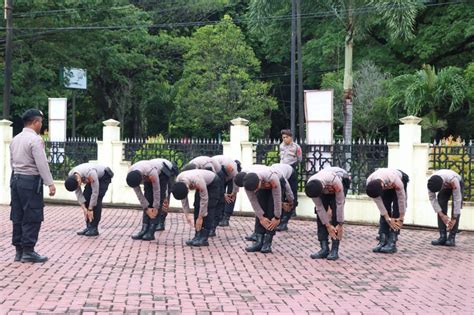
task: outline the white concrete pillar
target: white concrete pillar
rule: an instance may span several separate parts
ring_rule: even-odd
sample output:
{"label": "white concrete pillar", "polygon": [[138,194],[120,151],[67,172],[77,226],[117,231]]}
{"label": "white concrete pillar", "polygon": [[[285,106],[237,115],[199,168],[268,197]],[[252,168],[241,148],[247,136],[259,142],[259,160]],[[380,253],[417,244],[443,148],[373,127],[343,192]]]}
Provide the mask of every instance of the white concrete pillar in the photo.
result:
{"label": "white concrete pillar", "polygon": [[120,139],[120,128],[119,126],[120,122],[112,119],[103,121],[104,126],[103,129],[103,137],[102,141],[97,141],[98,149],[97,163],[110,167],[113,170],[115,174],[107,193],[104,197],[104,202],[109,203],[114,203],[114,191],[120,192],[119,186],[123,178],[124,178],[120,171],[123,151],[123,143]]}
{"label": "white concrete pillar", "polygon": [[10,204],[10,192],[9,183],[11,174],[10,155],[9,145],[10,145],[13,135],[12,122],[4,119],[0,121],[0,204]]}
{"label": "white concrete pillar", "polygon": [[[407,188],[407,211],[405,217],[405,223],[409,224],[413,224],[414,222],[415,201],[416,193],[415,187],[421,183],[416,183],[417,176],[415,174],[417,168],[414,150],[414,145],[421,144],[421,127],[419,124],[422,120],[421,118],[414,116],[409,116],[399,119],[403,123],[399,127],[399,143],[388,143],[389,150],[388,167],[402,170],[411,178]],[[426,173],[426,168],[422,170]]]}

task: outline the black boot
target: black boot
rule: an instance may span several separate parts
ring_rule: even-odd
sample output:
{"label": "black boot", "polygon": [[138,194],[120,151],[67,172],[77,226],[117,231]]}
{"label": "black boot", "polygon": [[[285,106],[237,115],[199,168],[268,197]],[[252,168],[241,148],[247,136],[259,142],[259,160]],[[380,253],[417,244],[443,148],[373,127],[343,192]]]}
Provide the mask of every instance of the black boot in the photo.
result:
{"label": "black boot", "polygon": [[165,214],[160,214],[158,220],[156,227],[156,231],[161,231],[165,230],[165,223],[167,215],[167,213],[163,213]]}
{"label": "black boot", "polygon": [[262,234],[256,234],[255,232],[255,238],[256,236],[255,243],[245,248],[246,251],[249,252],[256,252],[261,250],[263,245],[263,239],[264,235]]}
{"label": "black boot", "polygon": [[311,254],[310,257],[313,259],[319,259],[326,258],[329,254],[328,240],[322,240],[324,241],[320,241],[321,250],[316,253]]}
{"label": "black boot", "polygon": [[249,241],[253,241],[253,242],[257,241],[257,234],[254,232],[248,236],[245,236],[245,240]]}
{"label": "black boot", "polygon": [[193,240],[192,246],[198,247],[205,246],[209,246],[208,240],[209,234],[210,231],[208,229],[202,228],[198,237],[194,242]]}
{"label": "black boot", "polygon": [[99,234],[98,229],[97,227],[93,227],[91,226],[86,232],[84,235],[87,236],[98,236]]}
{"label": "black boot", "polygon": [[142,237],[141,239],[145,241],[148,241],[155,240],[155,236],[156,224],[154,223],[150,223],[147,231]]}
{"label": "black boot", "polygon": [[77,235],[81,235],[81,236],[86,234],[86,233],[90,227],[90,223],[88,222],[86,222],[86,228],[84,228],[84,229],[77,232],[76,233]]}
{"label": "black boot", "polygon": [[396,232],[390,231],[388,237],[388,239],[386,245],[381,248],[380,251],[380,252],[385,253],[395,253],[397,250],[396,245],[396,241],[397,235],[396,237]]}
{"label": "black boot", "polygon": [[229,226],[230,215],[225,213],[222,219],[219,223],[220,228],[221,227],[224,227]]}
{"label": "black boot", "polygon": [[16,262],[21,261],[23,252],[23,248],[20,246],[15,246],[16,252],[14,260]]}
{"label": "black boot", "polygon": [[145,223],[142,224],[142,229],[137,233],[132,235],[131,238],[135,240],[141,240],[144,235],[145,235],[148,230],[149,224]]}
{"label": "black boot", "polygon": [[340,242],[339,240],[332,240],[332,245],[331,250],[328,256],[327,255],[327,260],[336,260],[339,258],[338,253],[339,246]]}
{"label": "black boot", "polygon": [[275,235],[266,233],[264,236],[263,240],[263,244],[260,251],[262,253],[271,253],[272,251],[272,247],[271,249],[273,237]]}
{"label": "black boot", "polygon": [[386,245],[387,239],[387,235],[384,233],[380,233],[379,236],[379,241],[378,245],[373,248],[372,251],[376,253],[380,252],[382,247],[384,247]]}
{"label": "black boot", "polygon": [[431,241],[431,244],[437,246],[441,245],[445,245],[447,238],[447,234],[446,227],[444,224],[444,226],[439,228],[439,232],[440,236],[438,239],[434,240]]}
{"label": "black boot", "polygon": [[278,226],[277,226],[275,230],[278,231],[288,231],[288,223],[291,215],[290,213],[286,214],[286,213],[282,216],[281,221]]}
{"label": "black boot", "polygon": [[21,260],[21,262],[26,262],[39,263],[46,262],[48,259],[48,257],[39,255],[39,254],[35,252],[33,248],[24,248]]}
{"label": "black boot", "polygon": [[449,235],[444,245],[446,246],[453,247],[455,246],[455,240],[456,232],[450,231]]}
{"label": "black boot", "polygon": [[195,234],[193,238],[186,241],[185,244],[189,246],[192,246],[194,241],[196,241],[200,235],[200,232],[195,231]]}
{"label": "black boot", "polygon": [[216,227],[212,228],[211,228],[209,232],[209,237],[215,237],[216,235]]}

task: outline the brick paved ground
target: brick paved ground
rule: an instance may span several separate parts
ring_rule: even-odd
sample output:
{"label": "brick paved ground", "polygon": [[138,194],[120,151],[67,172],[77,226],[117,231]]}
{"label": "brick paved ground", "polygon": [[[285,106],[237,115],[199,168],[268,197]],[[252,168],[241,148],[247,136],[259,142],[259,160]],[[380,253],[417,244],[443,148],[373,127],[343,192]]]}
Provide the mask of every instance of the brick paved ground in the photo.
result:
{"label": "brick paved ground", "polygon": [[457,248],[435,247],[428,244],[436,235],[436,231],[404,230],[399,242],[399,251],[396,255],[373,254],[371,248],[375,242],[376,227],[346,226],[346,238],[341,245],[341,259],[335,262],[310,260],[309,255],[316,250],[315,233],[315,222],[295,221],[290,224],[291,232],[279,233],[274,242],[274,254],[246,253],[243,249],[247,243],[242,237],[253,228],[253,219],[241,217],[231,218],[231,228],[220,229],[208,248],[191,248],[182,244],[191,236],[190,227],[185,224],[182,215],[170,214],[166,231],[157,234],[157,242],[134,241],[129,237],[139,224],[141,215],[138,211],[119,209],[104,209],[101,236],[94,238],[74,235],[81,226],[81,213],[77,208],[69,206],[48,206],[37,250],[51,259],[45,264],[25,264],[13,262],[14,249],[10,244],[11,227],[8,218],[8,207],[0,205],[0,313],[62,314],[66,313],[103,314],[118,313],[141,314],[207,314],[211,313],[240,314],[287,314],[291,313],[382,314],[418,313],[423,314],[468,314],[473,312],[473,263],[474,235],[465,232],[458,235]]}

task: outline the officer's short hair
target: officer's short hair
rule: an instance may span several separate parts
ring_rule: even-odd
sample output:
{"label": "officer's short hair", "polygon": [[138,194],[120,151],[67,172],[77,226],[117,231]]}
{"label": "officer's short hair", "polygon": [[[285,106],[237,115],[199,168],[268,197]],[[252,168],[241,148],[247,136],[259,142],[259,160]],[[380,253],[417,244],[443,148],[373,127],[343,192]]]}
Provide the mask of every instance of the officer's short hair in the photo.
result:
{"label": "officer's short hair", "polygon": [[241,166],[241,162],[239,160],[235,160],[235,162],[237,166],[237,172],[241,172],[241,168],[242,170]]}
{"label": "officer's short hair", "polygon": [[281,132],[282,137],[284,135],[288,135],[286,136],[292,137],[293,135],[291,130],[289,129],[282,129]]}
{"label": "officer's short hair", "polygon": [[182,168],[182,172],[183,171],[193,170],[197,168],[197,167],[194,163],[190,163],[186,165]]}
{"label": "officer's short hair", "polygon": [[309,181],[305,186],[305,192],[308,197],[312,198],[316,198],[320,196],[321,196],[323,190],[323,186],[320,180],[316,179]]}
{"label": "officer's short hair", "polygon": [[247,173],[245,172],[240,172],[235,176],[234,181],[234,183],[239,187],[243,187],[243,182],[244,178]]}
{"label": "officer's short hair", "polygon": [[443,180],[441,176],[437,175],[434,175],[430,177],[427,183],[427,187],[430,192],[439,192],[441,189],[443,184]]}
{"label": "officer's short hair", "polygon": [[137,170],[133,170],[127,174],[126,181],[129,186],[133,188],[138,187],[140,184],[142,180],[142,176],[141,172]]}
{"label": "officer's short hair", "polygon": [[257,174],[255,173],[249,173],[245,175],[243,182],[243,184],[246,190],[253,191],[255,191],[258,187],[260,180]]}
{"label": "officer's short hair", "polygon": [[188,193],[188,189],[185,183],[181,182],[178,182],[174,184],[172,188],[172,193],[175,199],[180,200],[184,199],[187,197]]}
{"label": "officer's short hair", "polygon": [[78,187],[78,183],[77,179],[75,175],[70,175],[72,176],[68,176],[64,183],[65,187],[68,191],[75,191]]}
{"label": "officer's short hair", "polygon": [[366,192],[368,196],[372,198],[376,198],[382,195],[383,192],[382,181],[381,179],[377,179],[369,182],[366,187]]}
{"label": "officer's short hair", "polygon": [[25,125],[29,124],[39,117],[44,117],[43,112],[37,109],[28,109],[27,112],[26,110],[22,116],[22,120]]}

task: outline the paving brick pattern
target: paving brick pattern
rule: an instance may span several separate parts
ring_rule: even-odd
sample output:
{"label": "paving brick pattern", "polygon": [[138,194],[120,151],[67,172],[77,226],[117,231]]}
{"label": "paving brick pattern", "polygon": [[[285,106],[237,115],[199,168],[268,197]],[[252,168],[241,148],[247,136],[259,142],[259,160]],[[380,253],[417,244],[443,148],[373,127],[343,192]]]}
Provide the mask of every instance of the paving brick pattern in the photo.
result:
{"label": "paving brick pattern", "polygon": [[0,206],[0,313],[25,314],[279,314],[472,314],[474,309],[473,301],[474,283],[473,265],[474,234],[465,232],[458,235],[456,248],[430,246],[430,241],[438,235],[434,230],[403,230],[398,244],[399,252],[393,255],[372,253],[371,249],[375,244],[376,227],[346,225],[346,237],[341,244],[339,260],[335,262],[324,260],[310,260],[309,255],[316,250],[316,223],[312,221],[291,221],[290,226],[291,231],[278,233],[274,241],[273,254],[247,253],[243,249],[248,243],[242,238],[252,230],[254,219],[247,217],[232,217],[230,227],[218,229],[218,236],[210,241],[211,246],[203,248],[189,248],[183,242],[192,236],[191,228],[185,223],[182,214],[171,213],[168,217],[166,231],[156,233],[157,241],[133,241],[130,236],[140,224],[141,212],[128,209],[104,209],[100,237],[90,238],[74,234],[82,227],[81,211],[75,206],[47,206],[37,251],[51,259],[45,264],[13,263],[14,249],[10,244],[11,232],[8,206]]}

